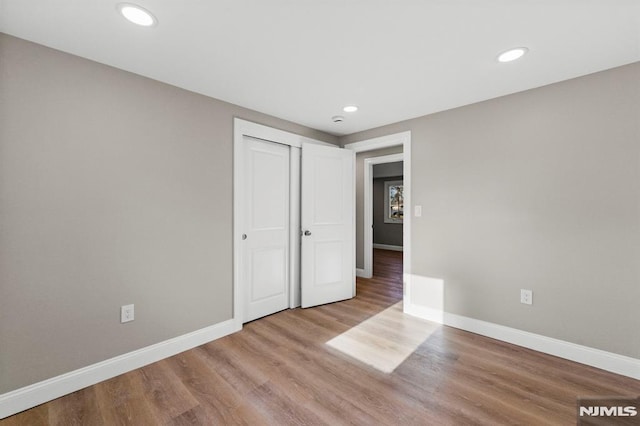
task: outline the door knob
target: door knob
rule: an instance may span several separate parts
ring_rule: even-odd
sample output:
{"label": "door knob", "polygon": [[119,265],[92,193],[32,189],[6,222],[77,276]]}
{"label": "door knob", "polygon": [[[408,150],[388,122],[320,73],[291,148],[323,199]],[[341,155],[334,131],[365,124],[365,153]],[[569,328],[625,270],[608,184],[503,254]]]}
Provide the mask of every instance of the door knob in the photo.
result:
{"label": "door knob", "polygon": [[305,230],[304,233],[305,236],[310,236],[312,234],[311,231],[307,230]]}
{"label": "door knob", "polygon": [[247,235],[246,234],[242,234],[242,240],[246,240],[247,239]]}

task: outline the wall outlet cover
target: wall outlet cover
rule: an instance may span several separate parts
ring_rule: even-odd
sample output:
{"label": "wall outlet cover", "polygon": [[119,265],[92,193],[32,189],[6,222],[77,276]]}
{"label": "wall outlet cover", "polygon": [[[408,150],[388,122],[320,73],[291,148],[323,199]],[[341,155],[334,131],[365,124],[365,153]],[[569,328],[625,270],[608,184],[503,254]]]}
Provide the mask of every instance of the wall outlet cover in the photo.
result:
{"label": "wall outlet cover", "polygon": [[121,306],[121,323],[129,322],[134,320],[134,306],[135,305],[131,304],[129,305],[125,305]]}
{"label": "wall outlet cover", "polygon": [[522,289],[521,290],[521,295],[520,302],[523,304],[532,305],[532,290]]}

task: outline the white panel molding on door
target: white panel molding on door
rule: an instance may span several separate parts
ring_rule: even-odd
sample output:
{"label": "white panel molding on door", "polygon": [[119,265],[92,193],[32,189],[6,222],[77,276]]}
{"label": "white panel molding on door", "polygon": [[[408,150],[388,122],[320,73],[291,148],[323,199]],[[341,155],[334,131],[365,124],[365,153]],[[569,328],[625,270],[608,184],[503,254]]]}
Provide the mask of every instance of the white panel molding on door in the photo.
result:
{"label": "white panel molding on door", "polygon": [[289,233],[290,217],[290,150],[289,146],[244,136],[244,164],[248,166],[244,172],[244,210],[242,243],[242,267],[240,272],[244,286],[244,298],[243,323],[286,309],[289,305],[290,247]]}
{"label": "white panel molding on door", "polygon": [[303,231],[301,257],[301,306],[304,308],[351,298],[355,296],[355,221],[354,166],[355,156],[353,152],[344,149],[308,144],[302,144],[301,187],[301,223]]}
{"label": "white panel molding on door", "polygon": [[233,192],[233,321],[236,329],[241,330],[244,319],[246,287],[242,277],[242,239],[244,223],[245,197],[243,190],[246,178],[245,173],[248,166],[245,162],[243,150],[245,136],[289,146],[290,150],[290,211],[289,230],[290,245],[289,264],[289,286],[290,290],[289,308],[300,307],[300,163],[301,147],[303,143],[322,146],[326,145],[334,146],[326,143],[295,134],[238,118],[234,118]]}

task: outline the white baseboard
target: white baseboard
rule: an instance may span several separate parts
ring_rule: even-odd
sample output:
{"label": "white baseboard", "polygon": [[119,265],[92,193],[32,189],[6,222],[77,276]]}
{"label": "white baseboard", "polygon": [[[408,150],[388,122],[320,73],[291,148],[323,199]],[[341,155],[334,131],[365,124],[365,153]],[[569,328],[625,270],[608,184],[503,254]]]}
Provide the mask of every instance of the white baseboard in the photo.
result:
{"label": "white baseboard", "polygon": [[[233,320],[228,320],[221,323],[174,338],[131,352],[43,381],[0,395],[0,419],[4,418],[81,389],[209,342],[241,330],[241,325]],[[640,360],[504,326],[420,306],[405,304],[405,313],[446,325],[577,362],[640,380]],[[365,270],[357,269],[357,274]]]}
{"label": "white baseboard", "polygon": [[356,268],[356,276],[359,277],[364,278],[368,278],[366,279],[372,278],[372,273],[366,273],[368,272],[364,269]]}
{"label": "white baseboard", "polygon": [[407,304],[404,310],[405,313],[431,321],[478,334],[566,359],[598,368],[618,374],[640,380],[640,359],[633,358],[544,336],[496,324],[424,307]]}
{"label": "white baseboard", "polygon": [[379,249],[395,251],[403,251],[403,246],[390,245],[384,244],[380,244],[374,243],[372,245],[374,249]]}
{"label": "white baseboard", "polygon": [[232,319],[214,325],[143,348],[85,367],[0,395],[0,419],[1,419],[81,389],[130,371],[177,354],[233,333],[240,330],[237,323]]}

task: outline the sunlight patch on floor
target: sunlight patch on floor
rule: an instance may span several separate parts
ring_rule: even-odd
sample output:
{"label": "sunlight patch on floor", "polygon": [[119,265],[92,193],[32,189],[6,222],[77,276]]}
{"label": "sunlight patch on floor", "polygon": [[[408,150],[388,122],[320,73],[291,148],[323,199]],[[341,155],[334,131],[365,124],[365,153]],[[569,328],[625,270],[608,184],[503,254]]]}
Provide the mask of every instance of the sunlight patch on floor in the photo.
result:
{"label": "sunlight patch on floor", "polygon": [[402,302],[398,302],[385,310],[330,340],[326,344],[348,355],[385,373],[391,373],[421,345],[440,325],[408,315],[403,313]]}

